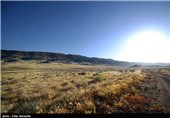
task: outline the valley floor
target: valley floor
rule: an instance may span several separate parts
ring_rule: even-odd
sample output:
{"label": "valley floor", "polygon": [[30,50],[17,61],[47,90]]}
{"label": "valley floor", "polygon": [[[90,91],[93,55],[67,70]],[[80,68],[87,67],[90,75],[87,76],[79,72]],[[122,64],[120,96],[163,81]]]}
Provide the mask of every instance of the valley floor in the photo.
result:
{"label": "valley floor", "polygon": [[77,113],[90,114],[98,114],[105,113],[103,114],[118,113],[170,113],[170,112],[166,103],[170,103],[169,99],[165,98],[165,90],[170,89],[162,86],[167,86],[169,87],[169,83],[164,84],[160,84],[164,77],[168,82],[170,79],[170,68],[142,69],[131,69],[118,67],[96,66],[92,66],[72,64],[51,63],[47,63],[41,64],[34,62],[23,62],[21,63],[17,62],[15,63],[2,63],[1,78],[1,113],[35,113],[40,114],[45,113],[49,114],[60,113],[69,113],[73,114]]}

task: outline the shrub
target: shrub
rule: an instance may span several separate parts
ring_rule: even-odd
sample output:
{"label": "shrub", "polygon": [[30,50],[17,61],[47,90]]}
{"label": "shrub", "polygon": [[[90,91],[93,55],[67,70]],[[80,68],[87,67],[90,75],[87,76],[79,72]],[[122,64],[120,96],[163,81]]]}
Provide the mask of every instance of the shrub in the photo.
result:
{"label": "shrub", "polygon": [[86,73],[84,72],[80,72],[82,73],[78,73],[78,75],[86,75]]}
{"label": "shrub", "polygon": [[103,79],[99,76],[97,76],[93,79],[95,79],[95,81],[101,81]]}
{"label": "shrub", "polygon": [[38,103],[38,100],[34,100],[36,101],[31,101],[16,105],[15,107],[11,109],[12,110],[8,112],[18,113],[27,114],[36,113],[37,111],[36,107]]}
{"label": "shrub", "polygon": [[94,76],[99,76],[100,74],[99,73],[95,73],[95,74],[92,75]]}

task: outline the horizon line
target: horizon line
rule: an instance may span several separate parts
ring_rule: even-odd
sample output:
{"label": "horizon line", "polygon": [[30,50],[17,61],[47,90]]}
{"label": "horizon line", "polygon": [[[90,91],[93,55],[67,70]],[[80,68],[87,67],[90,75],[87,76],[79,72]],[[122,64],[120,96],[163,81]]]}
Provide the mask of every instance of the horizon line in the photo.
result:
{"label": "horizon line", "polygon": [[1,52],[3,50],[10,51],[14,51],[27,52],[36,52],[49,53],[60,54],[69,55],[82,56],[90,58],[97,58],[106,59],[110,59],[116,61],[126,62],[133,63],[137,63],[150,64],[154,64],[161,63],[166,64],[170,64],[170,62],[136,62],[132,61],[134,62],[131,61],[117,60],[111,58],[97,57],[83,56],[85,55],[78,54],[64,53],[60,52],[46,51],[34,51],[36,50],[32,51],[34,50],[30,51],[32,50],[28,51],[23,50],[11,49],[2,49],[1,47]]}

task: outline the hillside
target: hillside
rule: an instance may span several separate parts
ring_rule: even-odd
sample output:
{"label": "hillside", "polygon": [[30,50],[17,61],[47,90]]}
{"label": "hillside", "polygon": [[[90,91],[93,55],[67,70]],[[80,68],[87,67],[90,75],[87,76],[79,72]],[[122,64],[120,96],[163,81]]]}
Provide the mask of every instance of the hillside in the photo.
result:
{"label": "hillside", "polygon": [[65,54],[60,53],[42,52],[28,52],[24,51],[6,50],[1,50],[1,57],[2,61],[7,62],[12,62],[24,60],[26,61],[29,60],[36,60],[40,62],[41,63],[59,62],[66,63],[76,63],[86,65],[99,65],[116,66],[131,66],[135,63],[133,63],[122,61],[117,61],[110,59],[99,58],[93,57],[92,58],[84,56],[79,55]]}
{"label": "hillside", "polygon": [[141,65],[132,65],[134,66],[130,66],[130,68],[139,68],[143,66]]}

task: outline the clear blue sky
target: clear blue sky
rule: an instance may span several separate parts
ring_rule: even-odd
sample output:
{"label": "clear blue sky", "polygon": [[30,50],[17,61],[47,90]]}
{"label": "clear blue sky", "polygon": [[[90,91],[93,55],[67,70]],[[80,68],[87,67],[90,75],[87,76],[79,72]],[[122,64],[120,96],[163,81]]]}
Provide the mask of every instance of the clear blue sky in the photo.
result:
{"label": "clear blue sky", "polygon": [[169,36],[170,32],[170,2],[103,2],[39,2],[31,1],[33,2],[1,2],[1,8],[2,44],[2,49],[16,50],[31,51],[37,51],[56,52],[68,54],[77,54],[91,57],[95,57],[110,58],[115,59],[122,47],[127,38],[134,33],[143,29],[158,29],[163,32]]}

